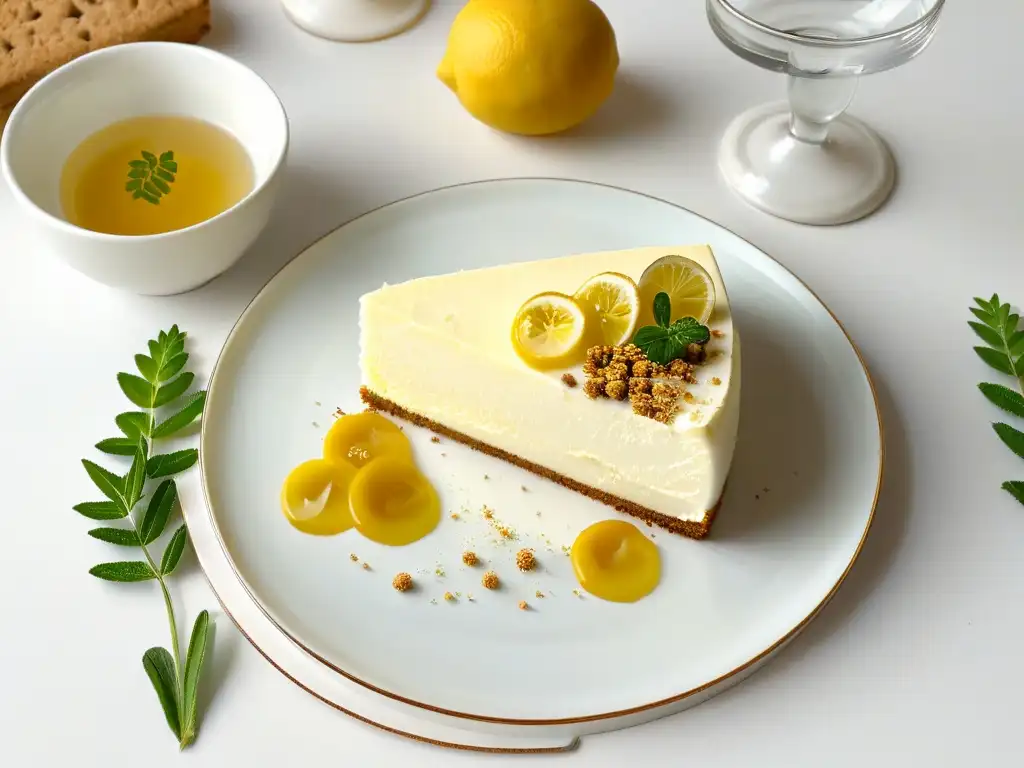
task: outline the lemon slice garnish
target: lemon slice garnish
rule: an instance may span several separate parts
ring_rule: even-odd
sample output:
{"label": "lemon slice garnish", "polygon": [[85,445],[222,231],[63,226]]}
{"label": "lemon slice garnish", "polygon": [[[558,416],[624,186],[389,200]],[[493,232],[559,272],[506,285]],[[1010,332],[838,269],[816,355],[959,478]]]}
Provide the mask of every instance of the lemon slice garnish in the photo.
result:
{"label": "lemon slice garnish", "polygon": [[613,272],[605,272],[592,277],[577,290],[574,297],[583,308],[587,316],[589,331],[601,344],[615,346],[623,345],[632,337],[637,325],[640,307],[638,288],[635,282],[626,275]]}
{"label": "lemon slice garnish", "polygon": [[670,323],[682,317],[693,317],[702,324],[707,323],[715,304],[715,289],[711,276],[701,265],[690,259],[677,255],[669,255],[658,259],[645,270],[638,284],[641,307],[640,325],[654,325],[653,305],[655,296],[660,292],[668,293],[671,303]]}
{"label": "lemon slice garnish", "polygon": [[545,292],[528,299],[517,311],[512,328],[512,344],[518,355],[531,367],[541,369],[569,367],[582,360],[585,352],[586,316],[582,306],[572,297],[558,292]]}

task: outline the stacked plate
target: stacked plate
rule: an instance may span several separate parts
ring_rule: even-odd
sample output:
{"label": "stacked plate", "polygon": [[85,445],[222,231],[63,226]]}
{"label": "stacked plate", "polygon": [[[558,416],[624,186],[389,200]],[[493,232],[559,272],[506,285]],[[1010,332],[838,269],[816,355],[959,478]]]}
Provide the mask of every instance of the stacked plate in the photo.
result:
{"label": "stacked plate", "polygon": [[[321,700],[368,723],[437,744],[495,751],[544,751],[570,748],[581,736],[643,723],[694,706],[748,676],[799,632],[836,592],[858,555],[871,523],[883,469],[881,426],[874,391],[855,347],[829,310],[791,273],[751,244],[693,213],[646,196],[600,185],[552,179],[517,179],[466,184],[415,196],[365,214],[315,243],[279,272],[248,307],[229,336],[212,376],[202,434],[202,477],[182,490],[185,516],[201,565],[220,600],[242,632],[276,668]],[[358,411],[358,296],[383,284],[465,269],[581,252],[707,242],[719,261],[744,347],[741,423],[736,454],[721,512],[711,536],[703,542],[660,534],[663,580],[651,597],[634,604],[607,603],[580,593],[563,549],[585,525],[618,513],[525,472],[408,426],[417,462],[439,490],[447,514],[433,534],[406,548],[379,546],[350,532],[332,537],[305,536],[292,528],[278,508],[281,482],[293,466],[317,454],[335,411]],[[470,546],[490,560],[512,559],[516,548],[491,541],[483,505],[513,524],[537,552],[541,570],[525,575],[508,566],[504,589],[491,593],[479,586],[479,571],[463,567],[459,555]],[[392,575],[413,572],[421,587],[409,595],[391,589]],[[531,610],[518,610],[517,601],[528,596]]]}

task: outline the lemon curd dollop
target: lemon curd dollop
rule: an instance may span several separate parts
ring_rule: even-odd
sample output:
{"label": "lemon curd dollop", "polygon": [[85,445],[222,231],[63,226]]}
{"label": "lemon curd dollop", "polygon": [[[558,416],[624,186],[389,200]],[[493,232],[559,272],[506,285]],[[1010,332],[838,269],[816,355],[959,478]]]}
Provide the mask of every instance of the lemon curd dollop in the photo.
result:
{"label": "lemon curd dollop", "polygon": [[434,488],[411,460],[396,456],[383,456],[368,463],[357,473],[349,489],[350,511],[357,530],[368,539],[385,545],[400,546],[409,544],[424,537],[436,527],[441,517],[440,501]]}
{"label": "lemon curd dollop", "polygon": [[660,557],[657,546],[631,523],[619,520],[606,520],[594,524],[581,531],[571,547],[571,560],[577,579],[584,590],[597,597],[614,602],[635,602],[650,594],[659,583],[661,570]]}
{"label": "lemon curd dollop", "polygon": [[335,535],[352,528],[354,524],[349,505],[349,488],[358,471],[350,464],[328,462],[322,459],[313,459],[301,463],[290,472],[284,483],[281,494],[281,505],[286,518],[297,529],[305,533],[316,535]]}
{"label": "lemon curd dollop", "polygon": [[368,411],[343,416],[338,419],[328,432],[324,441],[323,456],[327,461],[346,462],[357,468],[361,468],[377,457],[388,455],[404,457],[412,461],[412,450],[409,440],[396,424],[378,413]]}
{"label": "lemon curd dollop", "polygon": [[441,517],[440,502],[437,492],[415,464],[410,441],[396,424],[378,413],[368,411],[339,417],[325,437],[322,457],[302,462],[289,473],[282,488],[281,503],[286,518],[297,530],[314,535],[334,535],[353,528],[371,541],[396,546],[409,544],[426,536],[439,524]]}

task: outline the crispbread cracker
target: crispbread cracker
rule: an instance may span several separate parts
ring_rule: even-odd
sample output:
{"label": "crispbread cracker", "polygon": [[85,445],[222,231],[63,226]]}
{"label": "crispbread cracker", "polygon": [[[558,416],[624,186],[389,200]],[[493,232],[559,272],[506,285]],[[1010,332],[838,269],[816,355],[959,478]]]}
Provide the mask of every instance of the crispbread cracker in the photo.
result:
{"label": "crispbread cracker", "polygon": [[15,104],[34,83],[53,70],[82,54],[116,44],[139,41],[197,42],[210,28],[210,0],[0,0],[0,128]]}

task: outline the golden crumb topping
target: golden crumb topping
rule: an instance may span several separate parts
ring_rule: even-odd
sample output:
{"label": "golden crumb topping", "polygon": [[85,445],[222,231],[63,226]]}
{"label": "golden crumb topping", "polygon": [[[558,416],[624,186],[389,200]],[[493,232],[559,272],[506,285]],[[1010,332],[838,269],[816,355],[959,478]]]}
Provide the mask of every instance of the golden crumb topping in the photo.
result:
{"label": "golden crumb topping", "polygon": [[524,611],[528,609],[528,604],[525,600],[521,600],[518,604],[519,609]]}
{"label": "golden crumb topping", "polygon": [[455,601],[456,598],[455,595],[450,592],[445,592],[444,594],[444,598],[445,600],[450,602]]}
{"label": "golden crumb topping", "polygon": [[666,366],[654,363],[635,345],[618,346],[595,346],[588,349],[584,371],[587,376],[583,386],[584,393],[592,399],[605,398],[621,401],[630,400],[634,413],[668,424],[676,414],[683,383],[695,383],[693,362],[703,359],[703,345],[693,345],[700,351],[687,349],[688,360],[674,360]]}
{"label": "golden crumb topping", "polygon": [[499,576],[493,571],[488,571],[483,575],[482,584],[486,588],[492,590],[497,589],[500,584]]}
{"label": "golden crumb topping", "polygon": [[395,590],[402,592],[410,590],[413,586],[414,582],[410,574],[405,572],[401,572],[396,575],[393,580],[392,585]]}
{"label": "golden crumb topping", "polygon": [[536,560],[533,552],[529,549],[524,548],[518,551],[516,555],[516,563],[518,568],[522,571],[526,572],[532,570],[536,565]]}
{"label": "golden crumb topping", "polygon": [[567,387],[571,388],[575,388],[578,384],[577,380],[573,374],[567,372],[562,375],[561,380]]}
{"label": "golden crumb topping", "polygon": [[462,561],[465,565],[470,566],[475,566],[479,562],[478,557],[474,552],[470,551],[465,551],[462,555]]}

